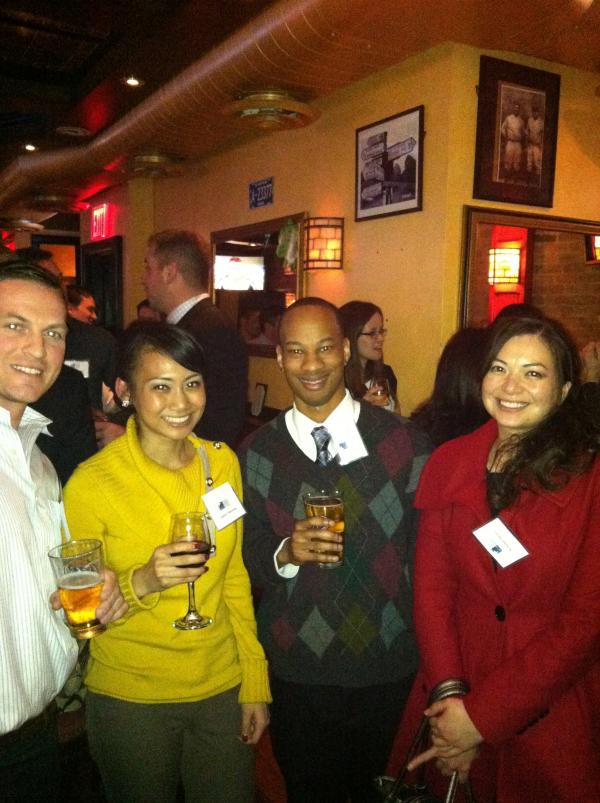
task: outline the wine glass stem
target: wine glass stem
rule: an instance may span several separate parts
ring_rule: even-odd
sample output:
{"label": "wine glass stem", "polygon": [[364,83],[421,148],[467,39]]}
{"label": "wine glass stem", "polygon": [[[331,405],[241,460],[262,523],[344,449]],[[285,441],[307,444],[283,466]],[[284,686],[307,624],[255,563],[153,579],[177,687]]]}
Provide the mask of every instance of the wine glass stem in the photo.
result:
{"label": "wine glass stem", "polygon": [[195,582],[188,582],[188,598],[189,602],[188,609],[188,613],[197,613],[195,601]]}

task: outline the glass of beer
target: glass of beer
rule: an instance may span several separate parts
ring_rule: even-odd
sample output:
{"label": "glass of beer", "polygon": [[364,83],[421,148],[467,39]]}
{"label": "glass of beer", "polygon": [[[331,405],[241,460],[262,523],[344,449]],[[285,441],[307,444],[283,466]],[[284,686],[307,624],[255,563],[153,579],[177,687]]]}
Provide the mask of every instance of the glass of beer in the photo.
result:
{"label": "glass of beer", "polygon": [[100,603],[100,596],[103,583],[103,555],[101,542],[94,539],[88,539],[67,542],[50,550],[49,556],[57,582],[59,595],[71,634],[78,640],[89,639],[104,631],[107,627],[94,616],[96,609]]}
{"label": "glass of beer", "polygon": [[[335,523],[329,527],[330,531],[343,535],[345,526],[344,517],[344,503],[340,492],[336,490],[331,492],[323,491],[306,493],[303,497],[306,518],[319,517],[326,517]],[[319,568],[334,569],[343,565],[343,539],[342,543],[342,553],[327,549],[328,542],[320,540],[317,535],[319,531],[316,527],[313,540],[317,546],[317,551],[322,554],[335,555],[339,558],[336,562],[318,563]]]}
{"label": "glass of beer", "polygon": [[[208,514],[197,512],[184,512],[171,515],[170,542],[174,543],[184,541],[197,543],[198,547],[195,553],[172,551],[171,556],[181,555],[200,554],[205,555],[207,559],[215,553],[216,547],[213,523]],[[195,582],[188,582],[188,610],[186,614],[173,622],[173,627],[179,630],[198,630],[204,628],[213,623],[213,619],[198,612],[196,608],[195,597]],[[205,561],[201,561],[197,564],[187,564],[185,568],[199,567],[204,565]]]}

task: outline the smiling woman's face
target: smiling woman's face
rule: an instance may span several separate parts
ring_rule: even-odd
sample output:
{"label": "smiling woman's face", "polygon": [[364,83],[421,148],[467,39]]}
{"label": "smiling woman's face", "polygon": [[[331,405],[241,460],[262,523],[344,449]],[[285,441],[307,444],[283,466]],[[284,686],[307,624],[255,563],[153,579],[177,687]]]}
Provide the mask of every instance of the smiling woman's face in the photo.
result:
{"label": "smiling woman's face", "polygon": [[206,403],[206,394],[202,376],[181,365],[164,353],[153,350],[147,350],[142,352],[134,371],[130,392],[130,397],[135,406],[137,423],[141,440],[182,440],[190,434],[202,416]]}
{"label": "smiling woman's face", "polygon": [[568,393],[570,382],[561,385],[554,357],[547,344],[537,335],[527,334],[513,337],[506,342],[492,362],[482,382],[482,400],[487,411],[497,422],[501,441],[514,434],[521,436],[540,423],[560,405]]}

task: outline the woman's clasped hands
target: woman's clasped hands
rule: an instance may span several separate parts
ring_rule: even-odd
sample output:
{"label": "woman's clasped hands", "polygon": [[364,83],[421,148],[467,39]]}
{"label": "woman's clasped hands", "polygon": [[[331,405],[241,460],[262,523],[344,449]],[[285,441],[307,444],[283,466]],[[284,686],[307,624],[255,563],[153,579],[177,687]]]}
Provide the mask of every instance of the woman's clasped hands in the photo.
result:
{"label": "woman's clasped hands", "polygon": [[432,759],[436,759],[436,765],[443,775],[451,775],[454,771],[458,771],[460,780],[465,781],[471,765],[478,754],[478,746],[484,740],[467,713],[463,700],[457,697],[450,697],[432,704],[423,712],[428,718],[430,726],[432,747],[415,757],[407,766],[410,771]]}

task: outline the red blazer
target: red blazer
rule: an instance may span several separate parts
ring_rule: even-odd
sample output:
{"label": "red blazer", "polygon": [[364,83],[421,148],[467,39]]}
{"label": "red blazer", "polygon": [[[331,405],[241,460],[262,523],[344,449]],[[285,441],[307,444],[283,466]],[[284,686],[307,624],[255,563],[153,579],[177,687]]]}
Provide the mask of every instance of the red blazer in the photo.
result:
{"label": "red blazer", "polygon": [[422,510],[416,553],[414,608],[422,665],[391,761],[392,772],[397,771],[407,732],[415,729],[430,688],[448,677],[465,677],[472,689],[465,699],[466,709],[486,742],[470,773],[477,803],[553,803],[564,800],[591,803],[600,802],[600,459],[583,475],[572,478],[566,487],[556,492],[522,492],[517,501],[499,516],[527,549],[530,555],[509,567],[494,569],[492,558],[473,536],[472,531],[492,518],[486,500],[486,459],[498,432],[492,420],[473,433],[442,445],[432,456],[424,469],[416,497],[416,506]]}

